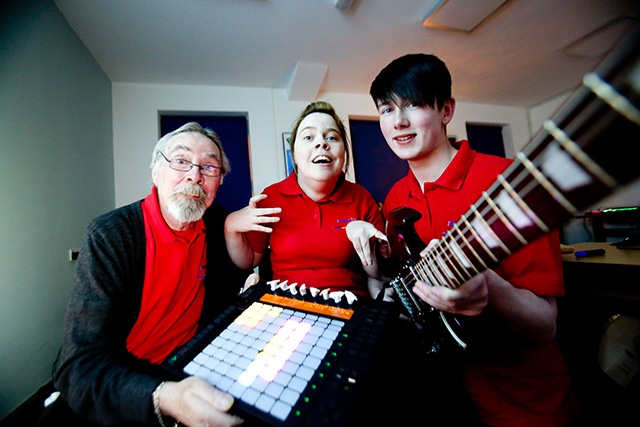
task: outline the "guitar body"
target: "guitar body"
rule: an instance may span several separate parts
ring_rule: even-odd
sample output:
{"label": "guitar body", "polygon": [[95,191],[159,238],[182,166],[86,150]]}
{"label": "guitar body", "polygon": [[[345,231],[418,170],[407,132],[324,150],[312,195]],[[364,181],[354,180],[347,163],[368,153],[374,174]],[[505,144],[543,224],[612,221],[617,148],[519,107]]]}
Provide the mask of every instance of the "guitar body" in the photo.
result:
{"label": "guitar body", "polygon": [[415,269],[421,258],[421,253],[427,246],[416,233],[414,225],[421,217],[419,211],[406,207],[399,207],[390,212],[388,220],[388,231],[392,248],[396,255],[402,254],[401,258],[405,260],[400,273],[388,283],[394,290],[396,300],[403,309],[403,313],[415,323],[420,330],[424,352],[427,357],[439,356],[446,349],[448,353],[467,347],[461,320],[457,317],[433,308],[414,294],[412,288],[415,283]]}
{"label": "guitar body", "polygon": [[533,139],[516,156],[513,162],[436,244],[428,250],[415,231],[414,223],[421,218],[420,212],[402,206],[389,213],[387,232],[392,251],[397,256],[408,255],[409,259],[390,283],[406,315],[422,328],[428,341],[426,353],[436,353],[445,347],[467,348],[458,319],[430,307],[411,291],[418,280],[437,286],[456,288],[483,271],[499,264],[502,260],[539,237],[561,226],[563,222],[621,188],[640,176],[636,152],[640,144],[640,29],[636,28],[609,56],[599,69],[583,77],[583,84]]}

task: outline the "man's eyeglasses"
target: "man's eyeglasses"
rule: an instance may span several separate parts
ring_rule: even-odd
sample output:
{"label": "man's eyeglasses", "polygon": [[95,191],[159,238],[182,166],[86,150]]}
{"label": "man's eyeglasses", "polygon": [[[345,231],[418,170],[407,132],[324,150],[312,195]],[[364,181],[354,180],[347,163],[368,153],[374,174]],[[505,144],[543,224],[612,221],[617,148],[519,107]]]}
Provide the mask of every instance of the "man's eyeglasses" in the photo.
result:
{"label": "man's eyeglasses", "polygon": [[206,176],[215,177],[219,177],[221,174],[221,168],[217,166],[211,165],[201,165],[193,163],[185,159],[181,158],[176,158],[168,159],[161,151],[160,153],[162,156],[169,164],[170,168],[178,171],[187,172],[191,170],[193,166],[198,167],[201,173]]}

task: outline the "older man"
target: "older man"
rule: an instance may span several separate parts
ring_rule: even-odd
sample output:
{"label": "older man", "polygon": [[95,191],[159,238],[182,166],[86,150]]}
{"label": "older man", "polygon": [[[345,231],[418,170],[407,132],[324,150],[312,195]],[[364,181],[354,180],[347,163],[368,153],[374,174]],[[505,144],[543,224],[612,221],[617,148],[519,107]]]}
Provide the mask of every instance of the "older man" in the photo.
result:
{"label": "older man", "polygon": [[196,123],[189,123],[158,140],[152,156],[152,191],[146,198],[98,217],[89,226],[80,252],[65,321],[64,339],[54,371],[54,384],[70,407],[74,425],[125,425],[155,425],[218,426],[239,425],[243,420],[228,413],[234,401],[231,396],[216,389],[202,379],[189,378],[179,382],[170,381],[159,365],[174,349],[188,341],[203,326],[233,301],[247,274],[233,265],[226,250],[223,229],[226,212],[214,202],[217,191],[230,167],[218,135]]}

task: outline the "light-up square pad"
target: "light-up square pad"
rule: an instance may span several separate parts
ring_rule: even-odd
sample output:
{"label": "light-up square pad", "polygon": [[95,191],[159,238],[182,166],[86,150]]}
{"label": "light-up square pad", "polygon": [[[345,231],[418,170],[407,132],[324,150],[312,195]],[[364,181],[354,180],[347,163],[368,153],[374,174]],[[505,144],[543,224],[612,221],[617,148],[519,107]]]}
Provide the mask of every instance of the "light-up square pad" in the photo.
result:
{"label": "light-up square pad", "polygon": [[280,420],[286,419],[343,327],[344,321],[260,302],[253,302],[189,363],[183,368],[186,374],[203,378],[219,389],[227,392],[236,398]]}

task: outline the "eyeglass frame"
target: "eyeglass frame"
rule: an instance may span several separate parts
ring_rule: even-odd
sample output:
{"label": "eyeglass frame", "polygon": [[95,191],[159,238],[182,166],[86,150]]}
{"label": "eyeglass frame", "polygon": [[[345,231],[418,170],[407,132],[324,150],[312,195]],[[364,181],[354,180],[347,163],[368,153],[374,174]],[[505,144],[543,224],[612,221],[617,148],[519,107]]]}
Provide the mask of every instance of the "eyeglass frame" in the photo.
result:
{"label": "eyeglass frame", "polygon": [[[169,167],[174,170],[182,172],[189,172],[194,166],[198,167],[200,173],[205,176],[212,177],[221,177],[223,172],[221,167],[212,165],[203,165],[194,163],[185,159],[180,159],[176,158],[168,159],[161,150],[159,152],[163,158],[169,163]],[[178,161],[181,160],[185,162],[185,166],[189,164],[188,169],[178,169],[174,167],[174,161]],[[206,173],[208,168],[213,168],[214,174],[210,174]]]}

